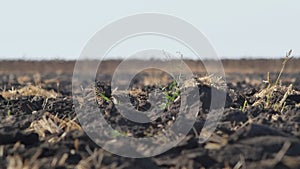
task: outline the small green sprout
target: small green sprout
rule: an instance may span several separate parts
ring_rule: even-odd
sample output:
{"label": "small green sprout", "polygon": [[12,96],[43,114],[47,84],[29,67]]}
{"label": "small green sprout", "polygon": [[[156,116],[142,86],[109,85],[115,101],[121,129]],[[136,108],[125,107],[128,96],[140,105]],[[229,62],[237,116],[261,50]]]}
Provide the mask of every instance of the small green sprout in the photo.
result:
{"label": "small green sprout", "polygon": [[11,109],[7,110],[7,116],[11,116],[11,110],[9,110]]}
{"label": "small green sprout", "polygon": [[245,112],[245,110],[248,106],[248,104],[247,100],[245,100],[243,105],[244,106],[240,108],[242,112]]}
{"label": "small green sprout", "polygon": [[98,95],[107,102],[111,101],[110,100],[108,97],[101,93],[98,94]]}
{"label": "small green sprout", "polygon": [[180,95],[180,91],[178,83],[175,81],[173,81],[168,87],[163,89],[164,90],[163,94],[164,94],[166,99],[166,103],[161,104],[160,107],[160,108],[165,109],[171,104],[169,103],[173,103]]}
{"label": "small green sprout", "polygon": [[173,81],[170,85],[169,87],[171,91],[172,90],[176,87],[177,87],[177,82],[175,81]]}
{"label": "small green sprout", "polygon": [[126,136],[127,133],[125,132],[120,132],[116,130],[114,130],[111,132],[111,136],[115,138],[121,136]]}

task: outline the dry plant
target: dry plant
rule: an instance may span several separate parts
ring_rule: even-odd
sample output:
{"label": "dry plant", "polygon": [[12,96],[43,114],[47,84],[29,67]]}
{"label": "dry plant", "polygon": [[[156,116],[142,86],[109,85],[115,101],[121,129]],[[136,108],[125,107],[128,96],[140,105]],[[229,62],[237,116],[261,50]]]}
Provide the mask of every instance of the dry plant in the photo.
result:
{"label": "dry plant", "polygon": [[186,88],[193,87],[201,85],[212,87],[216,88],[216,89],[225,91],[227,89],[227,85],[225,80],[220,76],[219,76],[212,74],[210,75],[200,77],[196,77],[192,79],[190,79],[184,82],[183,87]]}
{"label": "dry plant", "polygon": [[7,169],[38,169],[40,168],[40,164],[37,159],[41,153],[41,149],[37,150],[35,154],[30,158],[32,159],[27,160],[23,160],[20,155],[16,154],[12,155],[13,156],[9,156],[5,159],[7,159]]}
{"label": "dry plant", "polygon": [[90,155],[89,157],[83,159],[79,162],[75,168],[78,169],[83,169],[92,168],[94,166],[95,168],[99,168],[101,167],[104,154],[104,151],[101,149],[97,150],[97,149],[92,152],[88,147],[86,148]]}
{"label": "dry plant", "polygon": [[28,76],[18,76],[17,78],[17,82],[20,84],[29,84],[31,82],[31,78]]}
{"label": "dry plant", "polygon": [[[49,164],[50,162],[51,167],[55,168],[56,167],[63,166],[65,163],[68,157],[68,155],[69,154],[65,153],[59,157],[55,157],[50,161],[46,158],[39,158],[42,152],[42,149],[38,149],[30,158],[31,159],[24,159],[18,154],[11,155],[6,158],[7,162],[7,169],[36,169],[43,168],[45,164]],[[21,145],[18,143],[17,142],[14,146],[14,148],[17,144]]]}
{"label": "dry plant", "polygon": [[92,168],[99,169],[122,169],[127,167],[128,169],[126,162],[125,164],[117,165],[119,164],[115,161],[114,161],[109,164],[105,164],[105,165],[102,163],[104,158],[104,156],[111,156],[111,154],[105,153],[107,152],[102,149],[99,149],[97,148],[92,151],[89,146],[86,146],[86,150],[89,154],[90,155],[86,158],[83,158],[75,167],[75,169],[88,169]]}
{"label": "dry plant", "polygon": [[61,136],[59,137],[55,136],[50,138],[48,141],[49,142],[56,142],[60,140],[65,136],[67,132],[69,132],[73,130],[82,130],[82,129],[79,124],[78,124],[72,120],[66,118],[62,119],[58,118],[57,115],[55,116],[49,113],[50,112],[45,112],[42,117],[41,119],[33,121],[30,126],[27,130],[27,132],[34,132],[38,134],[40,138],[45,139],[46,135],[46,132],[48,132],[52,134],[61,134]]}
{"label": "dry plant", "polygon": [[41,87],[31,85],[27,85],[19,89],[14,89],[6,91],[2,91],[1,95],[6,99],[16,99],[20,97],[27,96],[38,96],[46,98],[55,98],[61,95],[52,90],[49,91],[41,88]]}
{"label": "dry plant", "polygon": [[229,136],[225,135],[223,137],[218,135],[215,133],[210,133],[207,131],[204,130],[200,132],[207,132],[207,135],[211,135],[210,136],[208,140],[205,144],[204,148],[207,149],[214,150],[218,150],[225,146],[226,144],[227,146],[228,141],[228,137]]}
{"label": "dry plant", "polygon": [[[285,107],[287,97],[291,94],[297,93],[297,91],[293,90],[293,85],[291,84],[287,87],[288,86],[283,86],[279,83],[281,79],[282,74],[285,68],[288,61],[292,59],[292,50],[288,51],[290,52],[287,52],[285,57],[282,63],[282,67],[277,78],[275,82],[271,82],[270,75],[268,72],[268,82],[267,80],[268,86],[264,89],[260,91],[260,92],[255,95],[257,99],[257,101],[253,103],[252,107],[253,106],[256,106],[261,105],[265,108],[271,108],[277,111],[283,112]],[[272,102],[272,100],[275,96],[276,98],[275,93],[277,92],[282,92],[284,93],[283,97],[280,101]]]}
{"label": "dry plant", "polygon": [[39,169],[39,167],[38,163],[34,161],[35,162],[30,162],[31,160],[29,161],[25,160],[25,161],[18,155],[16,154],[12,156],[8,156],[7,158],[8,166],[7,164],[7,169]]}
{"label": "dry plant", "polygon": [[51,167],[53,167],[53,168],[57,166],[63,166],[68,158],[69,157],[68,153],[63,153],[65,154],[61,155],[61,157],[54,157],[51,162]]}

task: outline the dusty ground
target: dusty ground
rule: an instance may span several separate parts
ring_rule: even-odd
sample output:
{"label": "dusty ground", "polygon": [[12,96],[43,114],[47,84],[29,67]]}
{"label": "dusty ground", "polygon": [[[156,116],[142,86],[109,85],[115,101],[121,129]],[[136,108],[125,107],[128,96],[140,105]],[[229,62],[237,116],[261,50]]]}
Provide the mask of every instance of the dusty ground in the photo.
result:
{"label": "dusty ground", "polygon": [[[201,78],[203,73],[203,69],[200,62],[192,61],[186,61],[195,74],[202,104],[194,127],[180,144],[165,153],[154,157],[142,159],[132,159],[117,156],[103,150],[87,137],[76,118],[72,97],[72,75],[74,62],[50,61],[38,62],[6,61],[0,62],[0,168],[130,168],[183,168],[300,168],[300,75],[300,59],[293,59],[287,66],[278,84],[274,85],[277,76],[281,68],[282,60],[228,60],[222,61],[225,69],[228,89],[227,91],[205,82]],[[164,113],[159,119],[149,124],[135,125],[123,118],[115,108],[109,83],[112,73],[120,61],[109,61],[101,63],[100,77],[95,84],[86,84],[83,90],[96,92],[98,96],[94,98],[76,98],[75,103],[97,102],[99,109],[99,113],[103,113],[106,120],[117,130],[131,137],[142,137],[156,134],[173,123],[179,110],[180,98],[173,101],[164,108]],[[227,98],[225,110],[217,129],[207,143],[198,143],[198,136],[205,121],[209,104],[206,100],[209,100],[211,90],[226,92]],[[131,102],[138,110],[142,111],[148,108],[147,95],[154,89],[161,87],[170,88],[171,80],[166,78],[162,86],[151,85],[151,71],[141,73],[131,85]],[[270,72],[271,86],[262,81],[267,80],[267,72]],[[98,122],[90,121],[91,125]],[[106,97],[99,97],[100,93]]]}

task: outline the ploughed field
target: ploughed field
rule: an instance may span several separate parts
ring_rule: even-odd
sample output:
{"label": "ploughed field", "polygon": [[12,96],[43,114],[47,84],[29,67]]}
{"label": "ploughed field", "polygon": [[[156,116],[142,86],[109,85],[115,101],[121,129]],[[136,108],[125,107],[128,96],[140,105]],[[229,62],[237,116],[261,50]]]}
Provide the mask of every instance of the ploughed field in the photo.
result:
{"label": "ploughed field", "polygon": [[[195,61],[187,61],[194,72],[193,83],[199,90],[199,99],[201,104],[193,127],[179,144],[162,154],[147,158],[127,158],[116,155],[104,150],[91,140],[83,130],[75,112],[74,104],[81,105],[83,111],[88,111],[90,103],[97,105],[98,113],[118,132],[110,133],[113,139],[108,141],[117,141],[120,135],[139,138],[158,135],[164,130],[173,125],[179,112],[181,100],[180,93],[178,93],[179,85],[173,82],[172,78],[162,72],[155,70],[140,72],[132,81],[129,89],[129,95],[132,106],[139,111],[147,111],[151,105],[148,100],[150,93],[157,89],[162,90],[165,94],[166,103],[160,100],[157,101],[164,113],[150,123],[137,124],[123,117],[121,113],[116,109],[117,100],[122,94],[113,94],[110,82],[113,71],[119,61],[109,61],[102,63],[102,72],[98,74],[95,82],[87,82],[82,85],[82,90],[73,92],[87,92],[87,97],[72,97],[72,73],[74,62],[26,62],[20,61],[8,62],[0,62],[0,168],[79,168],[118,168],[139,169],[172,168],[176,169],[207,168],[300,168],[300,75],[299,60],[295,59],[287,67],[277,82],[276,82],[281,66],[281,60],[223,61],[226,74],[226,81],[212,82],[217,78],[213,75],[206,75],[197,67],[199,63]],[[225,107],[216,129],[205,143],[199,142],[199,137],[205,122],[210,107],[211,91],[226,95]],[[142,145],[124,144],[120,143],[119,147],[136,147],[137,152],[151,151]],[[89,121],[91,127],[99,122],[95,119],[86,117]],[[226,82],[227,88],[223,87]],[[90,112],[86,112],[87,117]]]}

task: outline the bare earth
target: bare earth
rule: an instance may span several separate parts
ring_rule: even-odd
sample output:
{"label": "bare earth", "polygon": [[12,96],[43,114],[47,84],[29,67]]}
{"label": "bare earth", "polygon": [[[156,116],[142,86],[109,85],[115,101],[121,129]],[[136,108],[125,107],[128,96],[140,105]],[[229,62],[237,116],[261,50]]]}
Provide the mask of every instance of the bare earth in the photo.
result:
{"label": "bare earth", "polygon": [[[5,168],[14,169],[28,168],[32,169],[41,168],[101,168],[154,169],[158,168],[173,169],[226,168],[281,168],[300,168],[300,59],[292,59],[287,65],[278,84],[274,85],[275,81],[282,66],[282,60],[263,60],[222,60],[226,76],[227,91],[210,83],[208,78],[204,79],[205,71],[201,62],[188,60],[185,62],[195,74],[195,84],[200,94],[199,99],[202,104],[193,128],[182,142],[170,150],[158,156],[141,159],[132,159],[118,156],[104,150],[93,142],[82,129],[74,109],[74,105],[80,104],[85,110],[92,110],[82,117],[88,119],[91,127],[99,122],[88,117],[94,109],[88,106],[92,101],[97,103],[97,113],[101,113],[111,126],[116,130],[129,137],[141,137],[152,136],[173,124],[177,117],[179,110],[181,98],[172,94],[172,79],[166,78],[165,72],[156,72],[158,78],[164,78],[163,86],[156,86],[150,78],[151,71],[140,72],[132,82],[130,88],[130,99],[132,104],[137,110],[142,111],[149,109],[148,94],[155,89],[167,90],[168,96],[175,97],[164,109],[164,114],[156,120],[148,124],[135,124],[131,121],[125,119],[115,107],[114,96],[109,82],[114,71],[120,62],[118,60],[102,62],[98,72],[99,76],[94,83],[87,83],[81,86],[84,92],[91,92],[90,98],[72,98],[72,78],[75,61],[0,61],[0,169]],[[226,94],[225,109],[217,128],[210,139],[204,143],[199,143],[198,138],[208,113],[212,90]],[[120,146],[137,147],[137,153],[144,151],[145,147],[129,143]],[[270,74],[270,85],[266,84],[268,71]],[[117,141],[118,137],[115,133],[111,133]]]}

